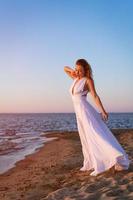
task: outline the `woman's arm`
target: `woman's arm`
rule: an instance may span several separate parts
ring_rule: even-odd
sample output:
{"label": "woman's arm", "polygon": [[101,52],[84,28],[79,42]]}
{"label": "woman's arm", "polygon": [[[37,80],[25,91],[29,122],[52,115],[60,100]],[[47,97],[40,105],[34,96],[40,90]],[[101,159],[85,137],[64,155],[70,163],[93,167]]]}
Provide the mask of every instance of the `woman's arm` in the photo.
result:
{"label": "woman's arm", "polygon": [[67,66],[66,67],[65,65],[64,70],[70,77],[74,79],[75,78],[77,77],[75,70]]}
{"label": "woman's arm", "polygon": [[108,119],[108,115],[105,110],[99,96],[98,95],[95,88],[94,82],[92,78],[88,78],[87,80],[87,84],[90,90],[92,96],[96,104],[100,110],[102,115],[102,117],[105,121],[106,120]]}

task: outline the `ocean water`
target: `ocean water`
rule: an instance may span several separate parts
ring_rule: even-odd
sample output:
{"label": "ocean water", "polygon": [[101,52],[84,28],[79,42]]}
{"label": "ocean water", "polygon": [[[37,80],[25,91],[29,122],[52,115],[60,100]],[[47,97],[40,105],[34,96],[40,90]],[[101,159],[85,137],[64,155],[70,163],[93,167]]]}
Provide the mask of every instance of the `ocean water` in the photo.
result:
{"label": "ocean water", "polygon": [[[56,131],[77,131],[76,117],[74,113],[32,113],[20,114],[0,114],[0,175],[15,165],[16,162],[25,158],[25,156],[39,150],[39,148],[49,141],[56,138],[46,138],[45,133]],[[109,119],[105,122],[109,128],[133,128],[133,113],[109,113]]]}

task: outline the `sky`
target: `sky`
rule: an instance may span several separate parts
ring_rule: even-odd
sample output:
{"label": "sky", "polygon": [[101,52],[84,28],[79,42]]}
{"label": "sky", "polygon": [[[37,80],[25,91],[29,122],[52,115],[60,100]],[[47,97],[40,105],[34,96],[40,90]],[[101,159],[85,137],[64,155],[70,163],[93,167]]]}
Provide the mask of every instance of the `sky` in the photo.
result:
{"label": "sky", "polygon": [[[133,82],[133,58],[132,54],[133,50],[133,1],[131,0],[80,0],[15,0],[0,0],[0,90],[0,113],[21,113],[25,112],[29,113],[74,112],[73,103],[69,92],[69,88],[73,81],[64,71],[64,66],[68,66],[74,68],[76,60],[80,58],[86,59],[91,65],[93,72],[96,90],[107,112],[133,112],[133,94],[132,90]],[[95,106],[96,106],[90,93],[86,98]]]}

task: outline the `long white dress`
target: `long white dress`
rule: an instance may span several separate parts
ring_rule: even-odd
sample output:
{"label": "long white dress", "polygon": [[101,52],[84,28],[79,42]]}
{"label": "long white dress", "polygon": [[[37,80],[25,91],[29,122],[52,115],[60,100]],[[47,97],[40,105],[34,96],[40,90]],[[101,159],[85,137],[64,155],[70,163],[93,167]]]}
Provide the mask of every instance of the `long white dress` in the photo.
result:
{"label": "long white dress", "polygon": [[74,106],[75,113],[76,115],[77,124],[79,135],[82,147],[82,151],[84,159],[82,168],[79,169],[82,171],[93,169],[94,171],[91,172],[90,175],[95,176],[102,172],[103,172],[107,170],[113,166],[122,166],[123,169],[128,169],[131,160],[129,160],[128,156],[122,147],[101,117],[99,112],[87,101],[87,96],[88,90],[84,91],[83,92],[86,79],[85,75],[84,77],[83,77],[79,80],[75,78],[69,90],[69,91],[71,95]]}

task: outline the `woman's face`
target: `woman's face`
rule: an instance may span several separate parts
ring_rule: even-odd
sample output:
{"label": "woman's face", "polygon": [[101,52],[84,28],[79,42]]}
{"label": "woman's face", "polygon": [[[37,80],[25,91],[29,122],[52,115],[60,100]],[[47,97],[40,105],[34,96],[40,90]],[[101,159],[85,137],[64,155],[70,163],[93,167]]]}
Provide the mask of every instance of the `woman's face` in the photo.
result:
{"label": "woman's face", "polygon": [[78,78],[83,78],[81,77],[85,76],[84,68],[80,65],[76,65],[75,68],[76,76],[77,74]]}

